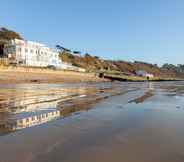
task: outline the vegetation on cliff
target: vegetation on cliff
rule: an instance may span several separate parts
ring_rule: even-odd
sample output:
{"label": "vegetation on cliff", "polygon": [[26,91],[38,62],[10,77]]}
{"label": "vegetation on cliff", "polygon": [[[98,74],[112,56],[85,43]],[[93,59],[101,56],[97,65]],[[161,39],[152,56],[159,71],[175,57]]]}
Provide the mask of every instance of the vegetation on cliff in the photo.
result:
{"label": "vegetation on cliff", "polygon": [[0,28],[0,55],[3,55],[3,48],[5,43],[10,40],[13,39],[17,38],[18,39],[22,39],[22,38],[17,32],[10,30],[6,28]]}
{"label": "vegetation on cliff", "polygon": [[75,55],[71,54],[71,52],[62,51],[60,54],[61,59],[65,62],[70,63],[74,65],[79,67],[84,68],[88,71],[96,72],[97,71],[102,70],[116,73],[128,75],[135,75],[137,70],[144,70],[149,73],[154,74],[154,76],[161,77],[184,77],[184,65],[177,65],[177,66],[170,64],[165,64],[161,67],[159,67],[155,64],[152,64],[144,62],[137,61],[133,62],[129,62],[120,60],[112,61],[114,60],[105,60],[98,58],[100,57],[89,55],[91,54],[86,54],[83,56]]}

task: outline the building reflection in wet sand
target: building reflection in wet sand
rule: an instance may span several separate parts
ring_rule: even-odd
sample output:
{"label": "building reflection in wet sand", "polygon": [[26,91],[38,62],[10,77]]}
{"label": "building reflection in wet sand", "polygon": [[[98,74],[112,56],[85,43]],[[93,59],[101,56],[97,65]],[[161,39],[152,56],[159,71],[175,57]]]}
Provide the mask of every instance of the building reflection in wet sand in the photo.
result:
{"label": "building reflection in wet sand", "polygon": [[[21,129],[28,127],[39,125],[50,121],[56,119],[60,117],[60,111],[56,109],[57,107],[57,103],[55,102],[51,102],[53,103],[47,103],[47,107],[51,107],[50,108],[46,108],[46,106],[43,110],[45,103],[32,105],[31,106],[31,110],[35,109],[35,111],[28,111],[26,112],[22,110],[23,111],[13,112],[6,112],[1,114],[1,118],[0,125],[3,131],[4,130],[11,131]],[[29,110],[30,108],[24,108],[25,110]],[[28,107],[30,107],[29,105]]]}
{"label": "building reflection in wet sand", "polygon": [[45,86],[46,87],[37,88],[37,86],[33,85],[32,88],[28,87],[29,86],[21,87],[20,86],[8,88],[6,87],[0,89],[0,133],[9,131],[13,131],[29,127],[38,125],[57,119],[61,117],[61,113],[59,109],[58,108],[58,104],[65,100],[73,98],[82,96],[89,91],[89,89],[80,87],[78,88],[62,87],[58,87],[52,88]]}
{"label": "building reflection in wet sand", "polygon": [[6,129],[11,130],[15,130],[22,129],[24,128],[33,126],[45,123],[52,120],[56,119],[60,117],[60,111],[50,111],[52,112],[47,112],[37,115],[35,115],[27,117],[20,119],[15,120],[11,120],[5,123],[3,127]]}

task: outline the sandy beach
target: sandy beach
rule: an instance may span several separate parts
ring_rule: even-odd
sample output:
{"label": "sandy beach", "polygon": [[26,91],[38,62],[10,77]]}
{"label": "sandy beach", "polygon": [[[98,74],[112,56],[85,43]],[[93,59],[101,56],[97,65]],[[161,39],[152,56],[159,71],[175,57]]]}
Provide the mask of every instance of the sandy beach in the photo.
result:
{"label": "sandy beach", "polygon": [[54,70],[45,69],[37,68],[33,68],[15,67],[0,67],[0,83],[31,83],[35,82],[40,83],[49,83],[68,82],[72,83],[77,82],[100,82],[107,81],[107,80],[96,77],[94,73],[87,73],[70,71]]}

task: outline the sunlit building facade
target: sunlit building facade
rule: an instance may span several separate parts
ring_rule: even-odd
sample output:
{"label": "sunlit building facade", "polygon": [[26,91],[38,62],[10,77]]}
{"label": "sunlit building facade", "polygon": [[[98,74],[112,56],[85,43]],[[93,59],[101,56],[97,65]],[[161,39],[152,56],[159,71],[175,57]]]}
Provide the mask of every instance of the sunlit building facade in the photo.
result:
{"label": "sunlit building facade", "polygon": [[35,42],[22,40],[15,39],[10,41],[6,44],[4,48],[4,54],[9,58],[10,62],[15,63],[21,65],[31,66],[42,67],[53,66],[57,67],[61,67],[62,66],[62,62],[60,58],[59,57],[59,53],[55,50],[48,47],[46,45]]}

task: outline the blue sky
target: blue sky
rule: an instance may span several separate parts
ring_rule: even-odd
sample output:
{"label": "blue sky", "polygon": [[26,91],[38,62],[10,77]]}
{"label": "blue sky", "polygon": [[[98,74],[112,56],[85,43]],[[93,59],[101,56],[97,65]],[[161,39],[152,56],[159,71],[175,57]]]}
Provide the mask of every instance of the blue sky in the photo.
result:
{"label": "blue sky", "polygon": [[0,15],[0,26],[7,27],[20,33],[25,39],[39,41],[53,47],[57,44],[61,44],[67,48],[74,50],[78,50],[83,52],[87,52],[108,59],[119,59],[131,61],[137,60],[160,64],[167,62],[176,64],[180,63],[184,63],[184,0],[29,0],[1,0]]}

